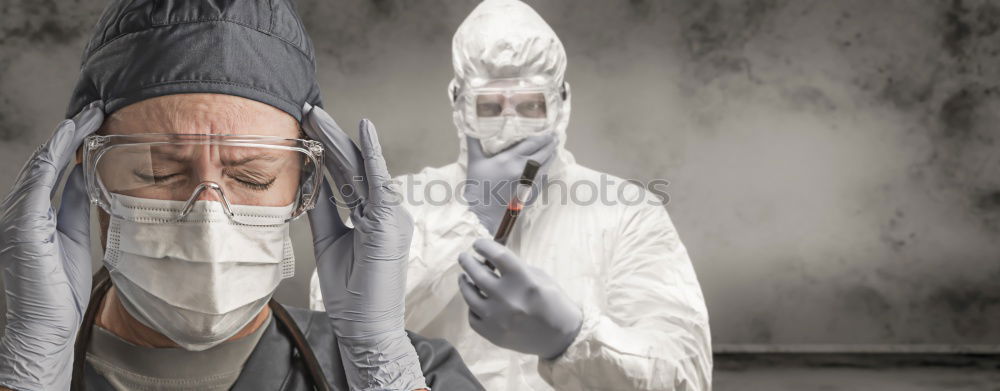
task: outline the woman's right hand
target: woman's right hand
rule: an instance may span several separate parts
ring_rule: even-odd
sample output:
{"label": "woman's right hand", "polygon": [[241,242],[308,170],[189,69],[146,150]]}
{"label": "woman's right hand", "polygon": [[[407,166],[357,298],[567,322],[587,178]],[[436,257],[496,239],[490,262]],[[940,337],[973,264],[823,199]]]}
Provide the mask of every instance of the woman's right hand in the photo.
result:
{"label": "woman's right hand", "polygon": [[104,119],[103,104],[99,101],[90,104],[73,118],[60,123],[51,139],[36,151],[22,169],[11,191],[0,205],[0,258],[7,303],[6,325],[0,345],[0,386],[16,390],[64,390],[69,388],[75,338],[88,303],[92,282],[89,228],[90,208],[81,167],[73,169],[66,183],[58,213],[54,210],[51,200],[66,169],[85,137],[99,129]]}

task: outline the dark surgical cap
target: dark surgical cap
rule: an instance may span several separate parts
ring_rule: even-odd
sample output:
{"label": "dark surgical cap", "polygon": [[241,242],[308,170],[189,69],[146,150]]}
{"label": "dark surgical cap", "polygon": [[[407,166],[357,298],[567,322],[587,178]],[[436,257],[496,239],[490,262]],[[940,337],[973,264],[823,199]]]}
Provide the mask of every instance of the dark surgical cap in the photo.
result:
{"label": "dark surgical cap", "polygon": [[320,106],[320,92],[315,77],[314,48],[290,0],[118,0],[109,5],[95,28],[94,36],[84,50],[80,77],[70,101],[67,118],[75,114],[92,101],[103,99],[105,112],[110,113],[130,104],[153,97],[183,93],[215,93],[239,96],[272,105],[301,120],[304,103]]}

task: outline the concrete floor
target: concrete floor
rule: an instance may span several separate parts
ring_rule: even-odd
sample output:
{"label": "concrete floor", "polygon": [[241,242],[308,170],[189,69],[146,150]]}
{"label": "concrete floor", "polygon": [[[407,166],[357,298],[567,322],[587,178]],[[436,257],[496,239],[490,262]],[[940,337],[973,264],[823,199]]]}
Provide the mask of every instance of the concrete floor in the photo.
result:
{"label": "concrete floor", "polygon": [[1000,358],[995,356],[941,355],[926,356],[872,355],[745,355],[717,355],[715,359],[714,390],[719,391],[737,390],[744,391],[911,391],[1000,391]]}

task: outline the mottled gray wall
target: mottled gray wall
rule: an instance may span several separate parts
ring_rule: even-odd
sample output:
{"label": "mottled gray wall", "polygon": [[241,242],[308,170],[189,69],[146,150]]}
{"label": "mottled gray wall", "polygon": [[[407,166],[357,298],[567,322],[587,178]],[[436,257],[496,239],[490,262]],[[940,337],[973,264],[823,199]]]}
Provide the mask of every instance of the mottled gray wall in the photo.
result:
{"label": "mottled gray wall", "polygon": [[[563,0],[533,2],[562,38],[569,55],[568,80],[572,83],[575,105],[567,144],[582,164],[625,177],[647,180],[661,178],[671,181],[669,209],[691,253],[707,299],[716,343],[1000,343],[1000,131],[1000,1],[720,0],[646,1]],[[475,1],[300,0],[299,7],[319,52],[320,78],[329,110],[348,129],[363,115],[377,123],[392,171],[400,174],[455,160],[457,144],[445,92],[450,75],[450,37]],[[6,189],[29,152],[46,138],[64,110],[86,36],[100,11],[100,2],[5,0],[0,10],[0,184]],[[298,279],[282,287],[279,296],[292,303],[305,303],[305,280],[312,268],[308,246],[301,246]],[[306,238],[309,229],[300,223],[295,231]]]}

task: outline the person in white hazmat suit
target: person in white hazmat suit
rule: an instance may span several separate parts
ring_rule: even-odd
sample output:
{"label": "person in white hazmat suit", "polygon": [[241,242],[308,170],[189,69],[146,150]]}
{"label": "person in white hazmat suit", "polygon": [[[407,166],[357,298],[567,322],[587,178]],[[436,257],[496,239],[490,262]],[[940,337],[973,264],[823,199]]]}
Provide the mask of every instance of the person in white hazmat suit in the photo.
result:
{"label": "person in white hazmat suit", "polygon": [[[415,222],[407,279],[406,326],[418,333],[451,341],[487,390],[710,390],[712,364],[709,324],[703,296],[685,248],[666,211],[653,194],[639,186],[578,165],[565,147],[570,111],[569,84],[564,82],[567,55],[558,37],[532,8],[518,0],[486,0],[471,12],[453,38],[454,79],[448,87],[460,143],[459,162],[401,178],[406,207]],[[541,192],[523,211],[505,248],[490,239],[506,209],[511,189],[496,189],[516,182],[528,158],[543,163]],[[602,196],[579,193],[595,190],[603,180],[623,185]],[[498,267],[497,275],[469,254],[475,252]],[[321,308],[322,301],[314,275],[312,305]]]}

